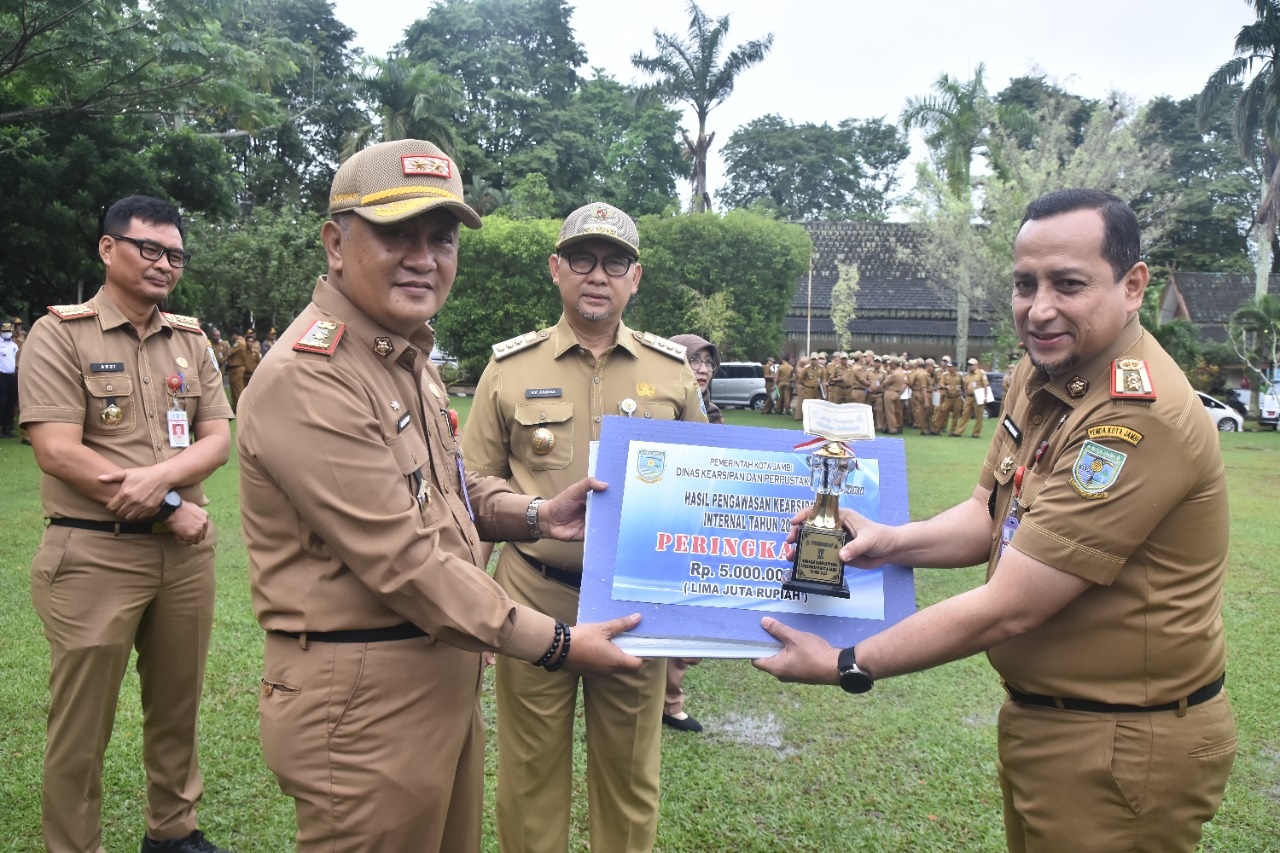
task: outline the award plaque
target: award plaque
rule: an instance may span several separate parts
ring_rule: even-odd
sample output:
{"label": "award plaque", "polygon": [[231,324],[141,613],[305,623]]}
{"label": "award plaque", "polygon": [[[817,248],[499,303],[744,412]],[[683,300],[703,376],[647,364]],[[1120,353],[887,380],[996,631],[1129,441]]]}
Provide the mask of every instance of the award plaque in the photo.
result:
{"label": "award plaque", "polygon": [[811,514],[799,530],[790,575],[782,586],[787,591],[847,598],[850,594],[844,575],[844,565],[838,552],[851,538],[839,520],[839,499],[841,494],[854,492],[855,486],[851,475],[859,466],[848,441],[874,438],[871,406],[864,404],[832,404],[807,399],[804,404],[804,430],[818,437],[796,449],[818,446],[808,458],[815,498]]}

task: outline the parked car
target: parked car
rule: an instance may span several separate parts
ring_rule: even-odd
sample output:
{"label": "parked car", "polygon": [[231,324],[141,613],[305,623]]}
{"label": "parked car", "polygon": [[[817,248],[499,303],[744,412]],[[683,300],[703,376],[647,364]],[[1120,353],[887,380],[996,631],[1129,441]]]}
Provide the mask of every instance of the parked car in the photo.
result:
{"label": "parked car", "polygon": [[1203,392],[1197,392],[1211,420],[1219,431],[1228,432],[1238,432],[1243,430],[1244,417],[1225,403]]}
{"label": "parked car", "polygon": [[766,398],[762,363],[754,362],[722,362],[710,382],[711,399],[719,407],[735,407],[763,410]]}
{"label": "parked car", "polygon": [[993,400],[985,404],[986,417],[991,418],[998,417],[1001,409],[1004,395],[1004,379],[1005,373],[1000,371],[986,371],[986,376],[993,394]]}
{"label": "parked car", "polygon": [[1280,383],[1274,385],[1267,391],[1260,395],[1259,412],[1258,422],[1260,426],[1270,427],[1274,430],[1280,430]]}

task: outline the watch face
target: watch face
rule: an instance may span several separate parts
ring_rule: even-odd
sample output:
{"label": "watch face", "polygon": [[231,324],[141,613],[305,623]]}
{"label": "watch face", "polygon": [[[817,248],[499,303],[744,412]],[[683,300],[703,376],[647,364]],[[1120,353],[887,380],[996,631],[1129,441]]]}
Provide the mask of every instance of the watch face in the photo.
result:
{"label": "watch face", "polygon": [[870,691],[873,686],[873,680],[865,673],[857,669],[856,665],[851,669],[842,671],[840,675],[840,685],[843,690],[850,693],[858,694]]}

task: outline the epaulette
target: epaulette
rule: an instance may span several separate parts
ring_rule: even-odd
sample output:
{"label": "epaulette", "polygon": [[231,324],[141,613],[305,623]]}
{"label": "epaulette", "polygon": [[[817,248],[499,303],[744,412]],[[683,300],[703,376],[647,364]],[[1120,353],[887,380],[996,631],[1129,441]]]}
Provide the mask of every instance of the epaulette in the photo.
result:
{"label": "epaulette", "polygon": [[328,320],[317,320],[291,348],[296,351],[308,352],[331,356],[336,349],[345,329],[345,324]]}
{"label": "epaulette", "polygon": [[91,304],[84,304],[48,306],[48,311],[61,320],[79,319],[91,316],[96,316],[98,312]]}
{"label": "epaulette", "polygon": [[203,332],[198,318],[192,316],[175,314],[167,312],[161,312],[162,316],[174,327],[187,331],[199,333]]}
{"label": "epaulette", "polygon": [[1116,399],[1153,401],[1157,399],[1146,362],[1139,359],[1124,358],[1113,360],[1111,374],[1111,398]]}
{"label": "epaulette", "polygon": [[643,344],[678,360],[684,361],[686,354],[686,347],[664,338],[646,332],[634,331],[634,337]]}
{"label": "epaulette", "polygon": [[493,345],[493,356],[496,360],[500,360],[515,353],[525,349],[549,338],[550,330],[545,328],[537,331],[532,331]]}

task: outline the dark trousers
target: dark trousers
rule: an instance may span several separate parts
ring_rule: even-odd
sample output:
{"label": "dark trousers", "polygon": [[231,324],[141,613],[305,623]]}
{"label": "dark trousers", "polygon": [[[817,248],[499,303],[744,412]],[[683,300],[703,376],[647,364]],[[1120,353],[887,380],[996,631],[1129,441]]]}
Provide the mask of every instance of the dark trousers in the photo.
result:
{"label": "dark trousers", "polygon": [[0,434],[10,437],[13,433],[15,413],[18,407],[18,386],[16,372],[12,373],[0,373]]}

